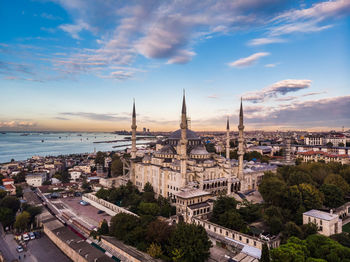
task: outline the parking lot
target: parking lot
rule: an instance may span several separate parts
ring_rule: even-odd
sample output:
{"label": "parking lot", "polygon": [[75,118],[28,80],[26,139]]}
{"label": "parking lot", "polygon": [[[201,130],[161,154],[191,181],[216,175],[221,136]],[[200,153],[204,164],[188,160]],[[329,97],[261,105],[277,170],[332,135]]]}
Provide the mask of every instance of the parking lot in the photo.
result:
{"label": "parking lot", "polygon": [[4,256],[6,261],[10,262],[16,260],[29,262],[48,261],[58,261],[67,262],[72,261],[43,233],[41,238],[28,241],[27,246],[23,252],[17,252],[16,248],[18,245],[14,238],[13,234],[0,235],[0,249]]}
{"label": "parking lot", "polygon": [[69,198],[63,198],[57,199],[51,202],[55,205],[55,206],[59,208],[61,212],[63,212],[67,211],[71,214],[75,216],[84,222],[90,225],[92,225],[98,227],[100,222],[104,219],[105,219],[109,222],[111,218],[111,216],[105,213],[98,214],[99,211],[100,210],[91,205],[88,205],[84,206],[79,203],[80,202],[82,198],[80,197],[71,197]]}

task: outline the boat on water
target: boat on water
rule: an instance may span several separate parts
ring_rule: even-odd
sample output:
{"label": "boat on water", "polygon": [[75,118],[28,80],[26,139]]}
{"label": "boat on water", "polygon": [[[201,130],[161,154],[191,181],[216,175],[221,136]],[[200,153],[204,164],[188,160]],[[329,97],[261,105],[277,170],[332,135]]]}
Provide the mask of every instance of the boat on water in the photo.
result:
{"label": "boat on water", "polygon": [[24,133],[19,136],[28,136],[29,134],[28,133]]}
{"label": "boat on water", "polygon": [[41,142],[44,142],[44,140],[41,140]]}
{"label": "boat on water", "polygon": [[7,134],[4,132],[0,133],[3,134]]}

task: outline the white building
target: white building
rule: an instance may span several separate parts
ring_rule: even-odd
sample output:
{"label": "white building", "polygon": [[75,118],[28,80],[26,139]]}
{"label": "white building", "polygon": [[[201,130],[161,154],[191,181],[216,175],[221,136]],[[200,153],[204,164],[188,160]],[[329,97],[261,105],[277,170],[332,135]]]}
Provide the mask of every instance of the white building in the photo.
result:
{"label": "white building", "polygon": [[38,187],[42,185],[46,180],[47,173],[35,173],[33,174],[27,174],[26,177],[26,183],[31,186],[36,187]]}
{"label": "white building", "polygon": [[[239,139],[238,160],[232,160],[207,151],[203,140],[194,132],[188,129],[186,111],[185,96],[183,99],[181,122],[180,129],[172,133],[167,139],[157,142],[155,153],[146,154],[142,157],[137,157],[136,140],[136,119],[135,104],[133,108],[132,127],[132,139],[130,181],[142,191],[147,182],[151,184],[156,194],[175,199],[175,196],[185,188],[199,189],[211,193],[212,195],[225,194],[230,194],[237,191],[246,192],[257,188],[265,171],[275,171],[276,167],[267,165],[262,169],[255,169],[243,162],[244,151],[243,122],[243,108],[241,103],[239,122]],[[226,141],[229,145],[229,123],[227,127]]]}
{"label": "white building", "polygon": [[333,213],[332,209],[329,213],[323,211],[315,210],[310,210],[304,213],[303,214],[303,224],[313,223],[317,225],[320,234],[327,236],[333,235],[334,234],[338,234],[342,232],[342,222],[339,218],[337,214],[333,214]]}
{"label": "white building", "polygon": [[71,181],[75,181],[79,179],[80,178],[82,173],[80,173],[82,172],[77,170],[71,169],[69,171],[70,176],[71,180],[70,178]]}
{"label": "white building", "polygon": [[324,137],[320,135],[308,135],[306,136],[305,136],[304,140],[306,145],[324,145]]}

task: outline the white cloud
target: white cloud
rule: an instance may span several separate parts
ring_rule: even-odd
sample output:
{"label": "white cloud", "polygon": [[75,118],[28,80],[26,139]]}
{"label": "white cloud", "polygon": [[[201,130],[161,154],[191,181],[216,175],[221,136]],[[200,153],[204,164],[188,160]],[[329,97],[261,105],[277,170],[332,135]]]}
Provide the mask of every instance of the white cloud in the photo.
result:
{"label": "white cloud", "polygon": [[33,122],[25,121],[0,121],[0,128],[5,127],[15,128],[18,127],[31,127],[37,125]]}
{"label": "white cloud", "polygon": [[267,64],[263,67],[270,68],[276,67],[277,64],[276,64],[270,63],[272,64]]}
{"label": "white cloud", "polygon": [[271,54],[267,52],[258,52],[260,53],[256,53],[244,58],[239,59],[228,64],[231,67],[245,67],[253,65],[256,62],[261,58],[267,56]]}
{"label": "white cloud", "polygon": [[254,46],[261,45],[276,43],[282,43],[287,41],[285,40],[280,38],[276,38],[270,37],[272,38],[260,38],[252,39],[252,40],[248,42],[248,45]]}
{"label": "white cloud", "polygon": [[64,24],[59,26],[60,29],[68,33],[72,36],[72,38],[76,39],[80,39],[79,34],[81,31],[86,30],[92,30],[92,28],[85,22],[81,20],[74,24]]}
{"label": "white cloud", "polygon": [[311,85],[312,81],[310,80],[287,79],[286,79],[275,83],[272,85],[259,91],[251,92],[249,92],[245,94],[243,94],[243,99],[247,101],[250,101],[254,103],[260,103],[266,100],[266,98],[276,97],[279,95],[286,95],[287,93],[294,92],[304,89],[309,88]]}

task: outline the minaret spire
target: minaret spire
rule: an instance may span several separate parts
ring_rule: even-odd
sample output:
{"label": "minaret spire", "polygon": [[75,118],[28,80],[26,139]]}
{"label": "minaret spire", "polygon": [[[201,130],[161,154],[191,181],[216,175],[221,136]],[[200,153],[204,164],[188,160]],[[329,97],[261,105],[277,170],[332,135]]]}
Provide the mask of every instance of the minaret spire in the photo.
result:
{"label": "minaret spire", "polygon": [[133,101],[132,124],[131,126],[132,132],[132,143],[131,154],[131,158],[134,159],[136,158],[136,151],[137,153],[136,144],[136,128],[137,130],[136,121],[136,115],[135,102],[135,98]]}
{"label": "minaret spire", "polygon": [[238,178],[241,180],[243,180],[243,165],[244,147],[244,136],[243,132],[244,130],[243,119],[243,115],[242,96],[241,98],[240,110],[239,117],[239,123],[238,127],[239,131],[238,146]]}
{"label": "minaret spire", "polygon": [[180,155],[179,153],[180,159],[180,169],[182,180],[182,186],[185,186],[187,183],[187,132],[187,127],[188,129],[187,120],[186,104],[185,95],[185,90],[183,93],[183,98],[181,114],[181,122],[180,126],[181,130],[180,149]]}
{"label": "minaret spire", "polygon": [[230,134],[229,121],[229,116],[227,116],[227,120],[226,133],[226,159],[228,159],[229,161],[230,157],[230,136],[229,132]]}

